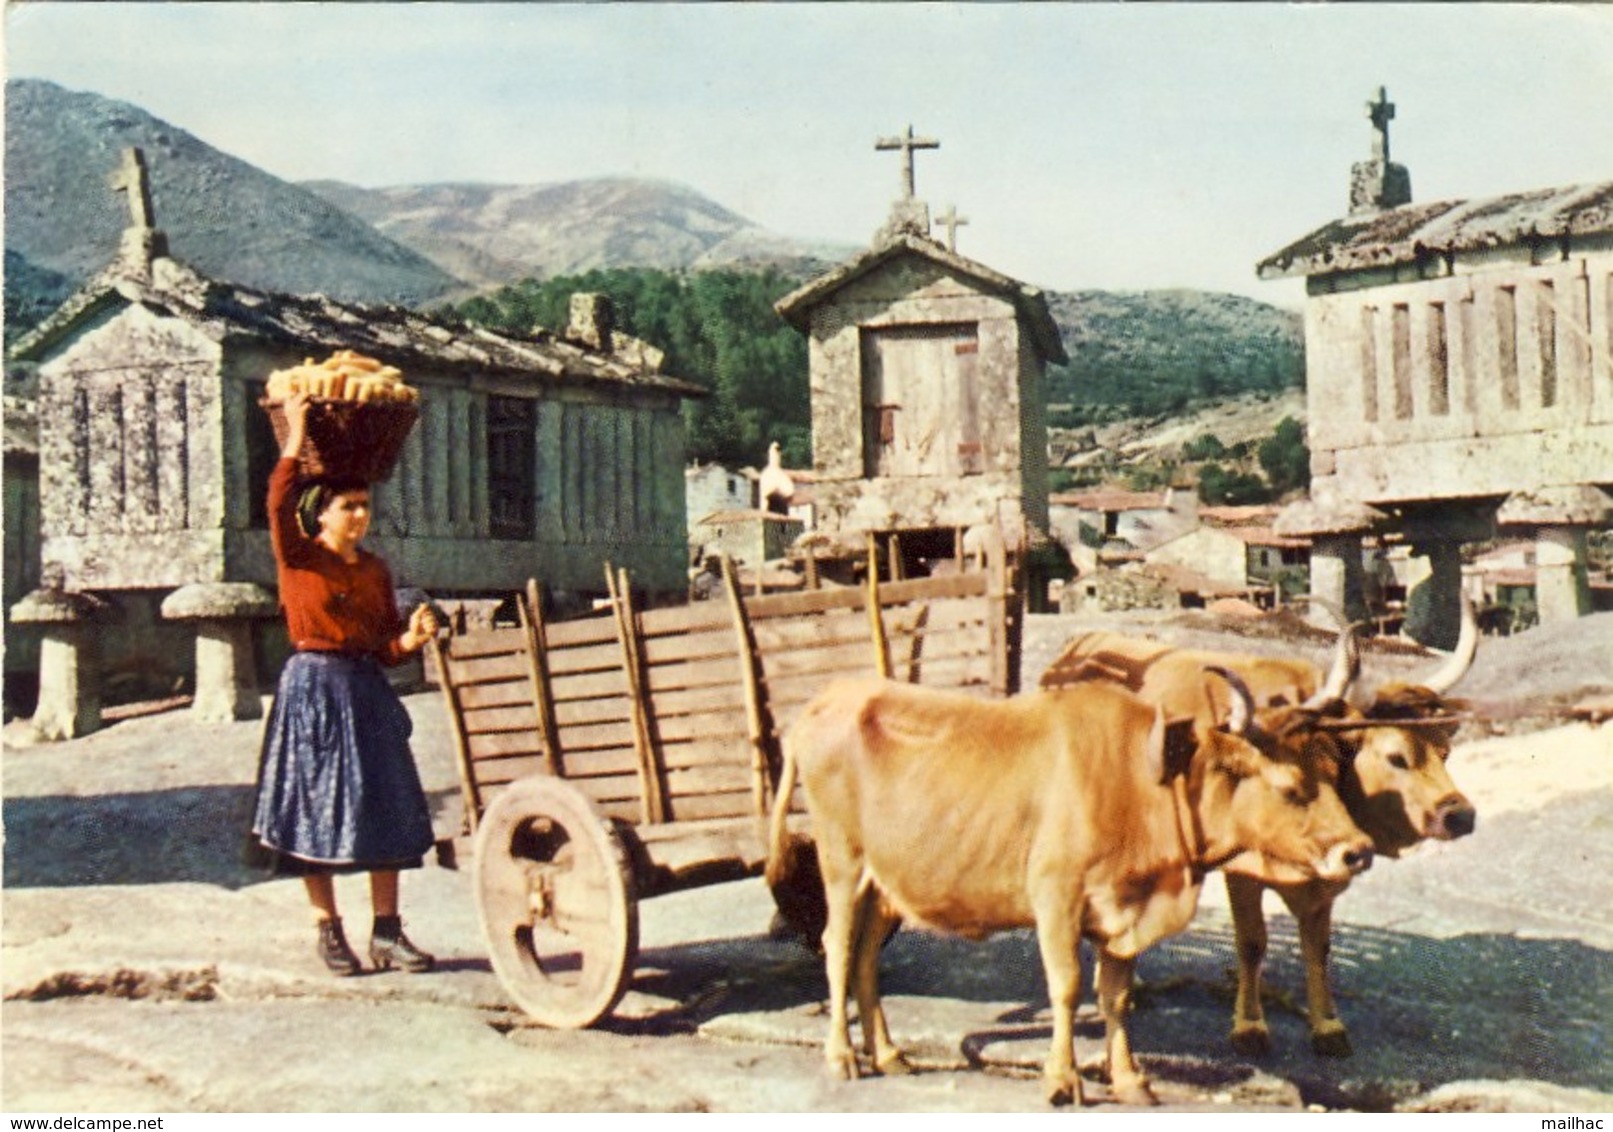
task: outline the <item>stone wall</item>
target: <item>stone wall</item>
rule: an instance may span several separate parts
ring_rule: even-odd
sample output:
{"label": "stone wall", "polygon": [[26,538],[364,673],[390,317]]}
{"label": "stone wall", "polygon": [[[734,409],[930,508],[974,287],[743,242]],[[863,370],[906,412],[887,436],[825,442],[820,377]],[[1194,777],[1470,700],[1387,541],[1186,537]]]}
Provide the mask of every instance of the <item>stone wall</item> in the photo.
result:
{"label": "stone wall", "polygon": [[1156,547],[1145,555],[1146,562],[1177,565],[1189,568],[1214,581],[1237,587],[1247,586],[1250,582],[1247,546],[1242,540],[1224,531],[1208,526],[1202,527]]}
{"label": "stone wall", "polygon": [[1133,569],[1112,570],[1104,569],[1065,582],[1059,596],[1059,612],[1115,612],[1139,609],[1175,609],[1180,603],[1178,593],[1163,582]]}

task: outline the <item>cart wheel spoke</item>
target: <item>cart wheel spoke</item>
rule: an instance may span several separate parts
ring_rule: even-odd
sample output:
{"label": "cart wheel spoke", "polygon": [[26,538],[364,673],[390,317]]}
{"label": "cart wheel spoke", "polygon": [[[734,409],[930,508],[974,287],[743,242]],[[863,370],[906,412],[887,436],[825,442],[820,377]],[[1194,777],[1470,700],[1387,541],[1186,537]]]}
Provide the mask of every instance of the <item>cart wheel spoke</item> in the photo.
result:
{"label": "cart wheel spoke", "polygon": [[614,828],[580,792],[560,779],[539,776],[512,783],[487,807],[478,830],[476,855],[477,901],[493,967],[514,1002],[539,1022],[559,1028],[586,1028],[610,1011],[624,991],[637,945],[637,906],[627,852]]}

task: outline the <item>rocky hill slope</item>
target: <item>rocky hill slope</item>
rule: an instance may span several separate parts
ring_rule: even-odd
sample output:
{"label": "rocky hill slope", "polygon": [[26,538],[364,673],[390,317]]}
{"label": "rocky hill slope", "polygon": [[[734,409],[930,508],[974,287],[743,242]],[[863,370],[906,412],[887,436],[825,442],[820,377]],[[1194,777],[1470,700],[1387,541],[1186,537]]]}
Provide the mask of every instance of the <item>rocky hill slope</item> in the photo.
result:
{"label": "rocky hill slope", "polygon": [[367,189],[337,181],[307,182],[305,187],[399,242],[426,255],[472,285],[487,286],[623,266],[669,269],[774,267],[807,275],[850,253],[850,249],[802,242],[768,232],[688,187],[669,182],[617,177],[534,185],[434,184]]}
{"label": "rocky hill slope", "polygon": [[313,193],[274,177],[129,104],[35,80],[13,80],[6,84],[5,246],[35,266],[78,284],[112,259],[129,216],[126,201],[108,185],[125,147],[137,146],[146,154],[158,226],[167,232],[173,254],[209,275],[250,286],[295,293],[323,293],[342,300],[419,303],[442,297],[460,284],[448,272]]}

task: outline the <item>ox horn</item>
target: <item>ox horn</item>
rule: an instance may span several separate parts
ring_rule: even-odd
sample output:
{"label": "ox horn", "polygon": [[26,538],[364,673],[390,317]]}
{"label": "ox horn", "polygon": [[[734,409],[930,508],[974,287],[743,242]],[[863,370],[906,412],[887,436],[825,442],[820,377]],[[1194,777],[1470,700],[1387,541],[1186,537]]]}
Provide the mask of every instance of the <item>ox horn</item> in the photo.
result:
{"label": "ox horn", "polygon": [[1419,685],[1440,696],[1450,691],[1468,672],[1476,654],[1480,636],[1476,614],[1468,594],[1465,589],[1458,591],[1461,616],[1459,637],[1456,647],[1446,659],[1425,676],[1411,682]]}
{"label": "ox horn", "polygon": [[1318,606],[1328,613],[1339,629],[1331,668],[1321,687],[1300,706],[1318,712],[1330,704],[1345,699],[1360,673],[1360,656],[1355,624],[1349,621],[1340,607],[1331,601],[1314,595],[1307,595],[1294,600]]}
{"label": "ox horn", "polygon": [[1206,666],[1205,671],[1218,675],[1227,683],[1233,694],[1228,717],[1224,724],[1230,734],[1244,735],[1249,728],[1254,708],[1254,698],[1249,688],[1242,678],[1230,669],[1219,666]]}

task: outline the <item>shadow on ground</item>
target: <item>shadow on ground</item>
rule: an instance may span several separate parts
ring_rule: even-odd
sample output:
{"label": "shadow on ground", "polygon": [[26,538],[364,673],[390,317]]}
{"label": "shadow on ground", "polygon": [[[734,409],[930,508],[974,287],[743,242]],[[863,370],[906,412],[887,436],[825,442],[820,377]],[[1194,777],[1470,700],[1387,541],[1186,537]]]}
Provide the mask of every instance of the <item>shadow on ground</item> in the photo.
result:
{"label": "shadow on ground", "polygon": [[[244,785],[214,785],[129,793],[11,797],[4,800],[3,818],[6,837],[2,883],[8,888],[204,883],[237,890],[272,878],[263,868],[249,864],[247,851],[254,797],[253,787]],[[441,811],[455,791],[427,793],[434,812]]]}
{"label": "shadow on ground", "polygon": [[[1191,1076],[1238,1081],[1256,1069],[1294,1084],[1305,1103],[1381,1111],[1444,1084],[1458,1081],[1526,1079],[1613,1093],[1606,1023],[1613,1017],[1613,954],[1574,941],[1485,933],[1439,939],[1380,929],[1343,926],[1335,934],[1338,997],[1357,1052],[1345,1059],[1313,1055],[1304,1014],[1303,981],[1291,921],[1273,921],[1267,1009],[1275,1050],[1265,1058],[1248,1059],[1234,1053],[1227,1041],[1235,985],[1233,935],[1223,915],[1205,913],[1193,930],[1146,953],[1139,964],[1138,1005],[1131,1024],[1134,1049],[1161,1077]],[[914,999],[981,1004],[980,1024],[952,1036],[959,1062],[980,1065],[983,1049],[1009,1041],[1038,1062],[1050,1037],[1046,993],[1033,933],[1021,931],[976,943],[903,931],[881,957],[881,990],[891,1001],[887,1012],[899,1043],[934,1020],[915,1017]],[[795,941],[753,938],[646,950],[635,969],[634,990],[680,1005],[644,1020],[613,1019],[605,1027],[622,1032],[692,1031],[723,1016],[794,1012],[788,1040],[821,1040],[825,986],[821,959]],[[1078,1054],[1084,1061],[1101,1053],[1101,1027],[1089,1008],[1077,1030]],[[1084,1002],[1092,1002],[1091,962],[1085,948]]]}

